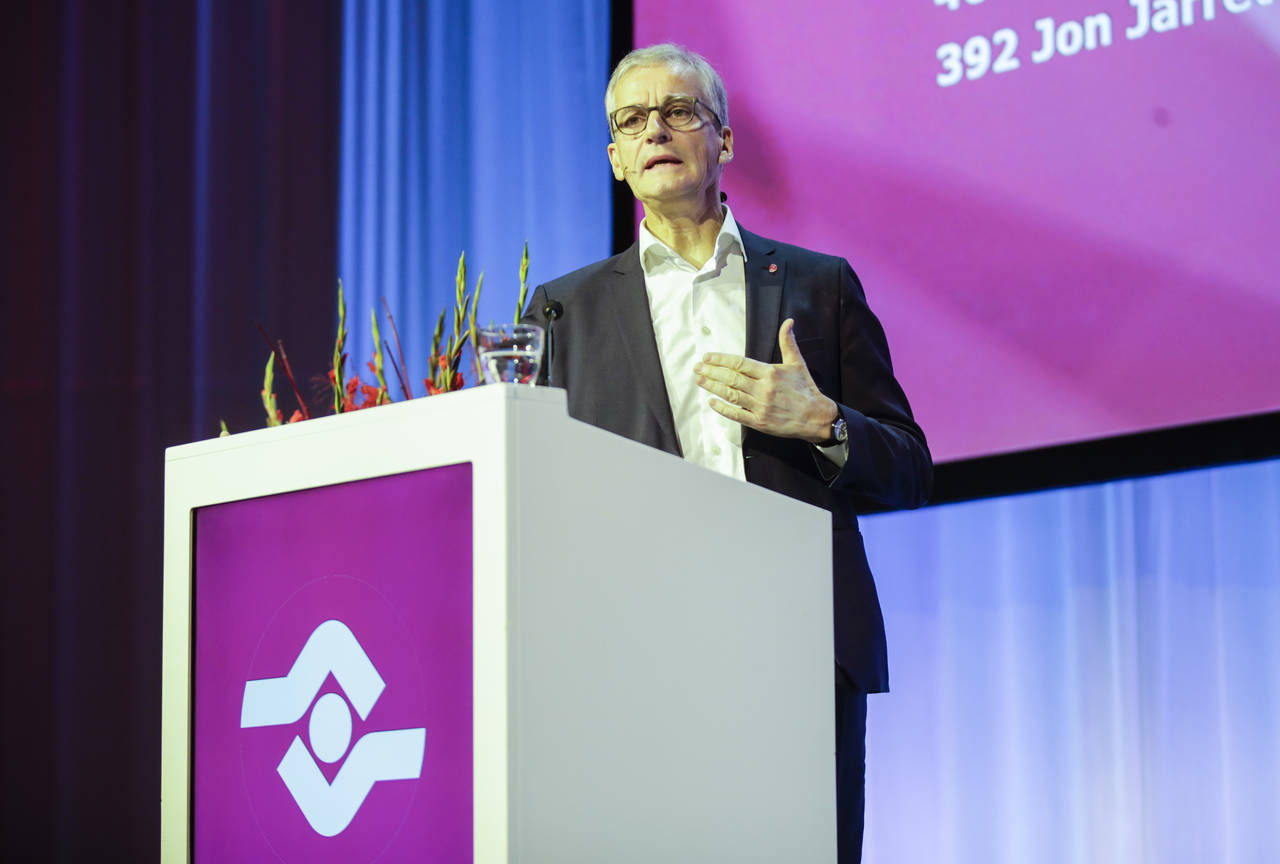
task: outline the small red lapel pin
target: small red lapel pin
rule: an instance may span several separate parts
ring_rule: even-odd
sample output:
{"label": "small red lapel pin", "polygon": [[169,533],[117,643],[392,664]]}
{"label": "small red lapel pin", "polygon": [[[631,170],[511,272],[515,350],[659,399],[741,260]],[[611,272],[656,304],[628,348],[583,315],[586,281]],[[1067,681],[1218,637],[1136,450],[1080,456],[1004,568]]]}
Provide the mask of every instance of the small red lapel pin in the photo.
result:
{"label": "small red lapel pin", "polygon": [[777,263],[771,263],[768,268],[768,272],[772,273],[776,273],[778,269]]}

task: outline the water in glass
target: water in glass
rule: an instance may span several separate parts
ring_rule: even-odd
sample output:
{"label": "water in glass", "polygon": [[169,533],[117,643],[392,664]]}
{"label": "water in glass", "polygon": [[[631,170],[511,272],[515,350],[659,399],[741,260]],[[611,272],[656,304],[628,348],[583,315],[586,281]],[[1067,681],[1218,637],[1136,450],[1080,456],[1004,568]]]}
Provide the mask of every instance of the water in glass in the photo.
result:
{"label": "water in glass", "polygon": [[481,369],[486,383],[506,383],[535,384],[538,376],[543,344],[543,329],[536,325],[522,324],[492,326],[480,329],[478,333],[478,351]]}
{"label": "water in glass", "polygon": [[482,370],[487,383],[515,383],[526,384],[535,382],[539,370],[540,352],[534,351],[506,350],[495,350],[481,353]]}

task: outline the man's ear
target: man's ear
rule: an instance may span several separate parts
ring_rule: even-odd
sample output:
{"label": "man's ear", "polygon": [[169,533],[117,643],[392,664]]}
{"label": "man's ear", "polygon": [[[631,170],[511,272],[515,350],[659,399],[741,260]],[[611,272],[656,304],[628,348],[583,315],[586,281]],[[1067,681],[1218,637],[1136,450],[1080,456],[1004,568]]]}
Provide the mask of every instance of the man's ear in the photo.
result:
{"label": "man's ear", "polygon": [[722,165],[732,161],[734,153],[733,142],[733,133],[731,128],[726,126],[721,129],[721,147],[718,156],[718,162]]}
{"label": "man's ear", "polygon": [[616,143],[611,142],[607,148],[608,157],[612,167],[614,178],[619,181],[624,181],[626,177],[617,151],[617,147]]}

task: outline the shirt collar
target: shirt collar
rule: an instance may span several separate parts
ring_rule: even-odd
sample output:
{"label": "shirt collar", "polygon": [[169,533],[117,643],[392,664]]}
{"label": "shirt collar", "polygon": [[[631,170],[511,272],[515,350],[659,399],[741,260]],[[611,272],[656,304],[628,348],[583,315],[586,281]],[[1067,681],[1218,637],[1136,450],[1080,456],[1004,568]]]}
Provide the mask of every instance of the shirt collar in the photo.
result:
{"label": "shirt collar", "polygon": [[[651,233],[642,220],[638,231],[639,254],[643,270],[646,276],[650,276],[660,267],[665,264],[677,266],[690,266],[670,247]],[[724,218],[717,237],[713,258],[718,261],[723,261],[731,251],[738,251],[746,262],[746,252],[737,224],[728,205],[723,203]]]}

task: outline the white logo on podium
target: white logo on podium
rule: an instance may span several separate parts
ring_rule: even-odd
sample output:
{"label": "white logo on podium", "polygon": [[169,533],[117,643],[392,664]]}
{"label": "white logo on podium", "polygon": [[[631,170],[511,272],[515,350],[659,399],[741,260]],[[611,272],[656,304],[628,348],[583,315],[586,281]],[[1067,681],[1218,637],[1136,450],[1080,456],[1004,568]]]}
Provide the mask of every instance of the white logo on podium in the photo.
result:
{"label": "white logo on podium", "polygon": [[[425,727],[366,733],[356,741],[330,785],[300,737],[296,735],[276,769],[310,826],[322,836],[332,837],[346,830],[376,781],[416,779],[421,775],[425,744]],[[240,728],[286,725],[300,721],[329,673],[333,674],[361,718],[365,721],[386,685],[349,628],[338,620],[326,620],[312,632],[286,676],[246,681]],[[313,706],[307,728],[314,756],[327,763],[337,762],[347,752],[353,725],[347,702],[338,693],[325,693]]]}

